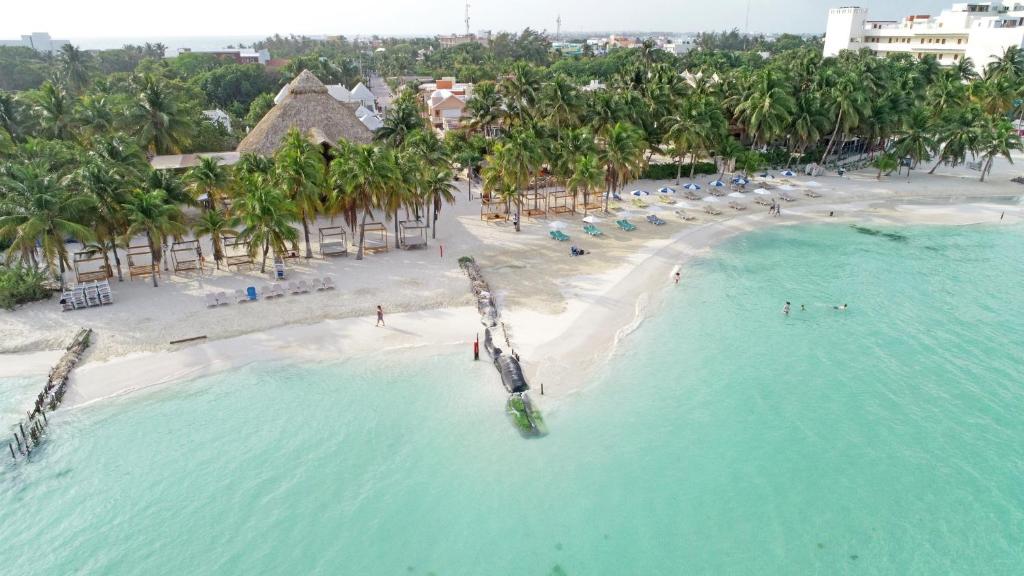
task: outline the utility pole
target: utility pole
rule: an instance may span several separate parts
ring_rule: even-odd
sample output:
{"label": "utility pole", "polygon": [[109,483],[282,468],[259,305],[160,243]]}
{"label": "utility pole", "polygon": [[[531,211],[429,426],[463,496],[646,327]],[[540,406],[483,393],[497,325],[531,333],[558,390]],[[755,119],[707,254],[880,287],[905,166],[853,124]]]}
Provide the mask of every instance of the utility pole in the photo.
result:
{"label": "utility pole", "polygon": [[465,4],[465,34],[467,37],[470,33],[470,4],[468,0],[467,0]]}

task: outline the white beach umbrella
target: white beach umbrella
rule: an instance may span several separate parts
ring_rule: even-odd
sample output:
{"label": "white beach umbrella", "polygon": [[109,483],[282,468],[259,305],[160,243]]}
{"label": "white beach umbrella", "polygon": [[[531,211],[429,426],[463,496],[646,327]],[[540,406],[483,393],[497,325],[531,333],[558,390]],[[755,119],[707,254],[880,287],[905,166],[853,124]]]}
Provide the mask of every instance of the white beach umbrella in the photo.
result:
{"label": "white beach umbrella", "polygon": [[675,190],[670,187],[663,187],[658,190],[659,195],[660,194],[664,194],[666,195],[671,194],[675,194],[676,192]]}
{"label": "white beach umbrella", "polygon": [[548,227],[554,230],[562,230],[566,229],[569,225],[565,222],[556,220],[549,223]]}
{"label": "white beach umbrella", "polygon": [[704,202],[715,203],[719,202],[720,201],[717,197],[713,196],[707,196],[702,199]]}
{"label": "white beach umbrella", "polygon": [[744,198],[745,196],[741,193],[737,192],[733,192],[728,194],[729,197],[740,198]]}
{"label": "white beach umbrella", "polygon": [[661,205],[654,204],[648,207],[645,209],[649,212],[661,212],[667,210],[667,208]]}
{"label": "white beach umbrella", "polygon": [[642,212],[626,209],[624,209],[616,213],[621,218],[626,218],[639,216],[643,214]]}
{"label": "white beach umbrella", "polygon": [[791,177],[795,176],[795,174],[792,170],[786,169],[787,170],[783,170],[780,174],[785,177]]}
{"label": "white beach umbrella", "polygon": [[712,187],[716,187],[717,188],[726,186],[724,182],[720,180],[713,180],[715,181],[711,181],[708,185]]}
{"label": "white beach umbrella", "polygon": [[685,185],[684,184],[683,188],[689,190],[700,190],[701,186],[695,183],[689,183]]}
{"label": "white beach umbrella", "polygon": [[771,193],[767,190],[763,188],[759,188],[755,190],[754,189],[754,193],[760,195],[770,195]]}
{"label": "white beach umbrella", "polygon": [[644,190],[635,190],[631,192],[631,195],[637,197],[648,196],[651,194],[650,193]]}
{"label": "white beach umbrella", "polygon": [[795,187],[788,185],[781,185],[778,187],[780,190],[787,191],[792,191],[796,189]]}
{"label": "white beach umbrella", "polygon": [[674,206],[678,208],[691,208],[693,207],[689,203],[680,201],[675,203]]}
{"label": "white beach umbrella", "polygon": [[821,185],[821,184],[815,181],[809,181],[805,183],[807,186],[816,187],[822,186]]}
{"label": "white beach umbrella", "polygon": [[589,215],[582,219],[582,221],[587,223],[594,224],[599,223],[603,220],[595,216]]}

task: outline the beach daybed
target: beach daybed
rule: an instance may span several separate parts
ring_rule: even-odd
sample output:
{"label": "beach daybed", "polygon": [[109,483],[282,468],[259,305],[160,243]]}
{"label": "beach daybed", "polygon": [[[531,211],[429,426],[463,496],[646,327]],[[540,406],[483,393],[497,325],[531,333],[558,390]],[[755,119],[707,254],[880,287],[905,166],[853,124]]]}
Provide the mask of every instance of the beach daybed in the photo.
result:
{"label": "beach daybed", "polygon": [[323,290],[332,290],[336,288],[335,282],[332,277],[324,277],[322,280]]}
{"label": "beach daybed", "polygon": [[688,190],[687,191],[683,193],[685,197],[690,200],[696,201],[701,200],[701,196],[700,196],[692,191]]}
{"label": "beach daybed", "polygon": [[246,292],[241,289],[237,289],[233,292],[236,303],[243,303],[249,300]]}

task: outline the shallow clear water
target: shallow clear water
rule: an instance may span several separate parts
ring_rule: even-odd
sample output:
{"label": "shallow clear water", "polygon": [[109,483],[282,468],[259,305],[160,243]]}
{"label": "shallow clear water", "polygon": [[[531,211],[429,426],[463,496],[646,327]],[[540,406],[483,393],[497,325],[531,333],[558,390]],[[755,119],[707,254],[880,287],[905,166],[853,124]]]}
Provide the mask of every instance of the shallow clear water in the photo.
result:
{"label": "shallow clear water", "polygon": [[[0,529],[5,573],[202,574],[822,574],[1020,574],[1024,569],[1024,314],[1019,291],[1024,272],[1024,230],[1005,227],[886,230],[906,236],[901,240],[836,226],[771,230],[737,238],[687,270],[663,308],[623,345],[604,378],[545,413],[551,433],[540,441],[521,439],[503,415],[503,396],[493,368],[469,362],[462,351],[431,358],[373,358],[314,366],[256,365],[227,374],[56,414],[49,442],[30,465],[0,470]],[[779,312],[786,299],[795,305],[789,318]],[[841,301],[851,305],[844,314],[830,308]]]}

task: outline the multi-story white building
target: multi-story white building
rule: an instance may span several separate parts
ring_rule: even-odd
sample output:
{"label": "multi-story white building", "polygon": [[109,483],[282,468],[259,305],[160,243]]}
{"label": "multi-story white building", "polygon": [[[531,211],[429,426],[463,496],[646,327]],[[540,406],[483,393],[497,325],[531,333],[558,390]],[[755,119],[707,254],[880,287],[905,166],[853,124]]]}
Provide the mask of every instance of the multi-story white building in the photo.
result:
{"label": "multi-story white building", "polygon": [[36,32],[28,35],[22,35],[20,40],[0,40],[0,46],[18,46],[32,48],[39,52],[56,53],[60,51],[64,45],[70,44],[69,40],[57,39],[51,38],[48,33],[42,32]]}
{"label": "multi-story white building", "polygon": [[923,15],[910,15],[898,21],[869,20],[867,9],[859,7],[830,8],[824,44],[824,56],[834,56],[843,50],[871,49],[878,57],[893,53],[910,53],[919,59],[932,54],[942,65],[953,65],[965,58],[970,58],[978,69],[982,69],[1010,46],[1024,47],[1024,2],[995,0],[990,2],[953,4],[952,8],[943,10],[939,16]]}

